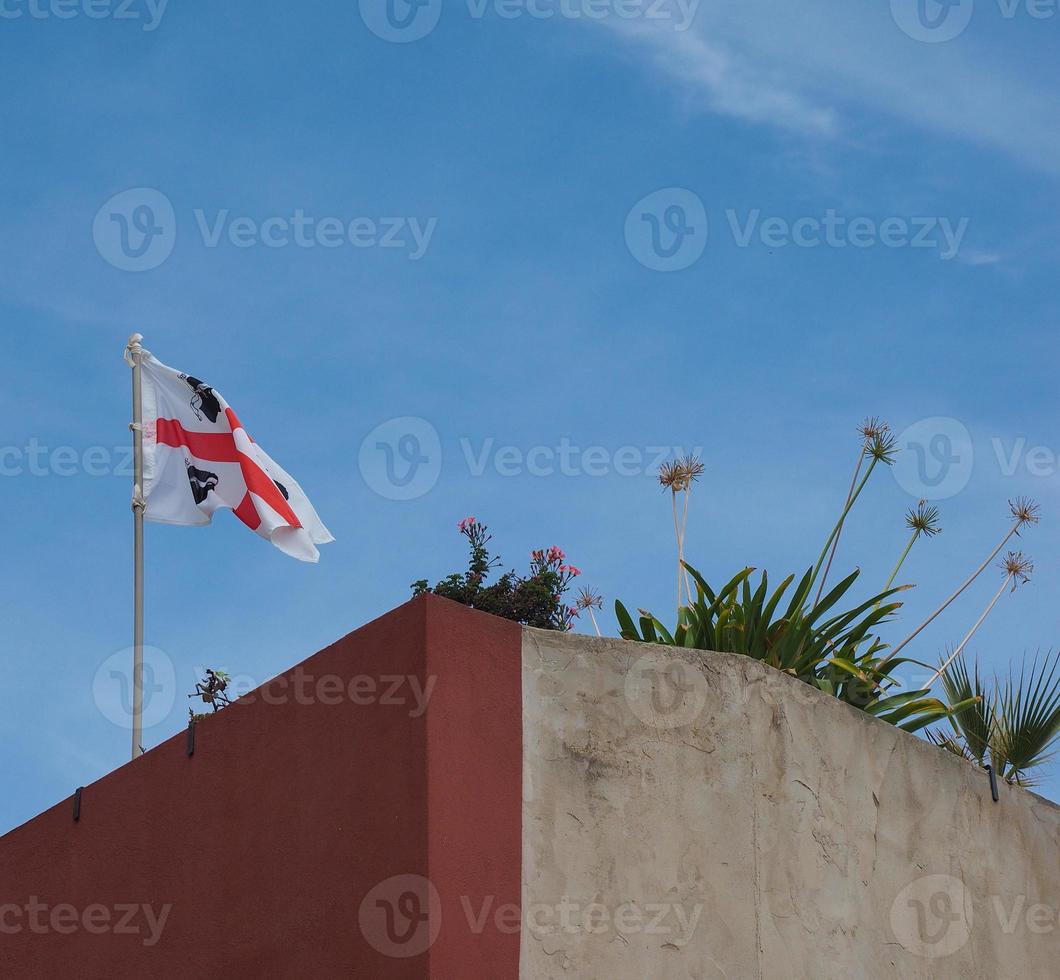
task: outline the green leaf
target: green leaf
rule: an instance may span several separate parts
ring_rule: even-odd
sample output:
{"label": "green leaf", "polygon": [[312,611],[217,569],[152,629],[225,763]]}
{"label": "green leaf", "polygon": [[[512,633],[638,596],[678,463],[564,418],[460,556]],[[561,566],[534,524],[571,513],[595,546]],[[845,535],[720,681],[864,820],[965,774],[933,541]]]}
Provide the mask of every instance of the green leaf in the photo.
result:
{"label": "green leaf", "polygon": [[616,599],[615,604],[615,610],[619,625],[621,637],[628,640],[639,641],[641,637],[637,630],[632,618],[625,607],[622,602]]}

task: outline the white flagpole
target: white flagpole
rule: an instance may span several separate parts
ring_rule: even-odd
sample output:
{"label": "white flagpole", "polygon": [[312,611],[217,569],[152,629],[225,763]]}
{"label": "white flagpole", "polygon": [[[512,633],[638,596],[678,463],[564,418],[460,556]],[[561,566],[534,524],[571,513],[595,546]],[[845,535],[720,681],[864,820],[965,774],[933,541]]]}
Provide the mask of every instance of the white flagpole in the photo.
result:
{"label": "white flagpole", "polygon": [[134,520],[134,643],[133,676],[132,760],[142,754],[143,672],[144,616],[144,513],[146,506],[143,496],[143,449],[141,360],[143,353],[141,334],[135,333],[130,337],[125,352],[125,359],[132,369],[133,417],[130,427],[133,433],[134,463],[134,479],[132,505]]}

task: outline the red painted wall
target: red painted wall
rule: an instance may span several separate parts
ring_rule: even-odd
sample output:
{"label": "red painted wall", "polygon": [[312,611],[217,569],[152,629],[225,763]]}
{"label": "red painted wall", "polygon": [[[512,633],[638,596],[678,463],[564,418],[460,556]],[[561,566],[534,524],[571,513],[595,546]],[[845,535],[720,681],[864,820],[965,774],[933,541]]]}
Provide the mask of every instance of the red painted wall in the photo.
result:
{"label": "red painted wall", "polygon": [[79,823],[68,799],[0,840],[0,978],[101,977],[333,977],[453,980],[515,980],[518,976],[519,930],[471,927],[467,913],[519,904],[521,851],[521,632],[517,625],[426,595],[355,632],[197,726],[195,756],[188,758],[183,733],[85,789]]}

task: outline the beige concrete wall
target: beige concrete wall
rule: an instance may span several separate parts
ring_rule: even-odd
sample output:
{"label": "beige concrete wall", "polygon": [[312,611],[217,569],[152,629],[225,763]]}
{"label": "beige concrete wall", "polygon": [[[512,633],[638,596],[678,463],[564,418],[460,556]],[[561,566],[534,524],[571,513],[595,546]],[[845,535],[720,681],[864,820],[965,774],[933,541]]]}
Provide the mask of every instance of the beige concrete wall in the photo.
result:
{"label": "beige concrete wall", "polygon": [[622,980],[957,978],[1057,978],[1060,970],[1060,808],[1023,790],[1001,787],[1001,802],[992,803],[986,773],[746,658],[525,630],[524,635],[524,845],[522,978]]}

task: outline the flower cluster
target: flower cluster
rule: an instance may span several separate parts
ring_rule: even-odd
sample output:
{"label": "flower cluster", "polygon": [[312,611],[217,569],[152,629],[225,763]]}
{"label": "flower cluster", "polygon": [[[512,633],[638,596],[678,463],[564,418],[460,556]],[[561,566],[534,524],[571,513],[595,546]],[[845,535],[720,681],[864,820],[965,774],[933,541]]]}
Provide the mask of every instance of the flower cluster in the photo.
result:
{"label": "flower cluster", "polygon": [[531,552],[531,578],[551,588],[555,609],[552,628],[567,631],[573,629],[573,622],[580,614],[579,607],[565,604],[564,597],[573,579],[581,575],[580,569],[568,563],[565,554],[560,548],[553,546],[546,550],[536,550]]}
{"label": "flower cluster", "polygon": [[565,596],[573,580],[582,574],[579,568],[569,563],[563,550],[556,546],[532,551],[529,573],[522,577],[513,570],[505,572],[492,584],[485,584],[490,573],[500,565],[500,560],[489,553],[488,544],[491,539],[488,529],[472,515],[458,522],[458,529],[468,540],[470,547],[468,571],[448,576],[431,588],[425,578],[412,585],[414,596],[430,592],[480,610],[530,626],[569,632],[580,609],[566,602]]}

